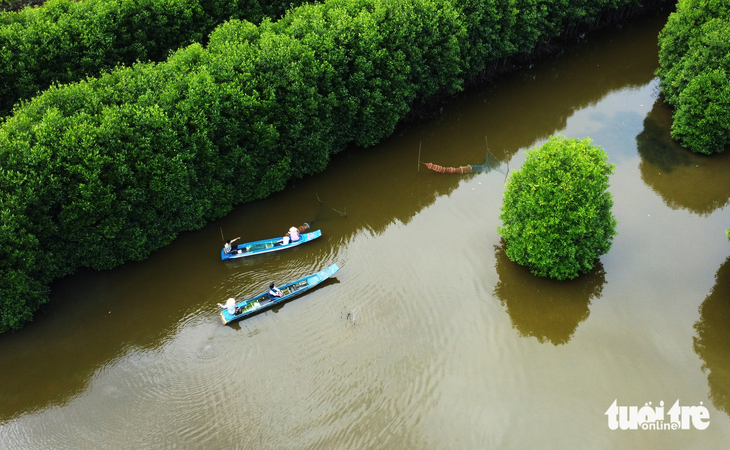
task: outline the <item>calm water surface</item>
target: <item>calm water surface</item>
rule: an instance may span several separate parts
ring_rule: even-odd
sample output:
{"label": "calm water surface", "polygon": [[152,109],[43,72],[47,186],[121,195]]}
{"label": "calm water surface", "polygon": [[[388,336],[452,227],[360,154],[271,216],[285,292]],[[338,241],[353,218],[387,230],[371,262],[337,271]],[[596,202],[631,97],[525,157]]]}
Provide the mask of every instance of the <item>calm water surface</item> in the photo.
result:
{"label": "calm water surface", "polygon": [[[52,300],[23,331],[0,337],[0,449],[230,448],[253,449],[410,449],[723,448],[730,437],[730,249],[724,230],[730,227],[730,154],[704,158],[684,151],[669,138],[670,112],[657,97],[657,35],[666,15],[595,34],[557,56],[458,97],[426,123],[404,127],[378,146],[339,153],[325,173],[301,181],[269,199],[236,208],[230,215],[196,232],[186,233],[147,260],[105,272],[84,272],[54,283]],[[619,235],[594,272],[564,284],[536,278],[506,258],[497,233],[506,172],[519,169],[526,151],[558,133],[577,138],[589,137],[605,149],[616,169],[610,180]],[[711,426],[703,431],[610,431],[604,413],[616,398],[620,405],[644,406],[645,402],[708,406]],[[335,277],[299,299],[232,326],[221,326],[216,301],[260,293],[271,280],[283,284],[334,263],[342,267]],[[250,241],[269,237],[308,220],[324,237],[290,251],[225,263],[220,261],[221,234]],[[418,166],[419,145],[422,161],[448,166],[484,163],[487,135],[494,171],[468,175],[440,175]],[[319,202],[317,198],[346,214],[346,218]]]}

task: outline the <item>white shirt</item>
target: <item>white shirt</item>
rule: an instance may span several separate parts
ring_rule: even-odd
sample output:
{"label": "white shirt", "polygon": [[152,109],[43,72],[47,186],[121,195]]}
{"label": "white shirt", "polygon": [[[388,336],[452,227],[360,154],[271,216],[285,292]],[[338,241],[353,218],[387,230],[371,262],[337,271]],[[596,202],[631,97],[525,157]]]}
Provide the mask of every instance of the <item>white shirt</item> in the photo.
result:
{"label": "white shirt", "polygon": [[233,298],[229,298],[226,303],[226,307],[230,315],[235,315],[236,305],[235,299]]}

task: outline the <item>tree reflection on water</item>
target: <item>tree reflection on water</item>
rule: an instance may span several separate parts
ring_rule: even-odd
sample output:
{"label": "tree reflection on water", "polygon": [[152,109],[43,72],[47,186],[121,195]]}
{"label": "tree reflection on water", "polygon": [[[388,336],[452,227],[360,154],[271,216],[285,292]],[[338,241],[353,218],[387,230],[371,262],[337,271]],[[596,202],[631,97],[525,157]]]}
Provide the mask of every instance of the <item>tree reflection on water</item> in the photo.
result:
{"label": "tree reflection on water", "polygon": [[638,152],[641,157],[640,167],[641,177],[645,184],[662,197],[665,203],[672,209],[685,209],[700,215],[707,215],[727,204],[730,198],[730,176],[727,175],[730,170],[730,153],[709,156],[694,153],[682,147],[669,136],[672,120],[670,107],[661,100],[657,100],[644,120],[644,129],[636,138]]}
{"label": "tree reflection on water", "polygon": [[725,412],[730,415],[730,257],[720,267],[716,274],[716,282],[710,293],[703,302],[699,309],[700,317],[694,326],[698,335],[693,338],[694,344],[694,350],[703,362],[702,370],[707,373],[710,392],[709,397],[716,408]]}
{"label": "tree reflection on water", "polygon": [[580,276],[573,280],[560,281],[534,276],[528,269],[509,260],[502,246],[495,246],[496,266],[499,279],[494,291],[509,314],[514,328],[524,337],[533,336],[541,343],[549,342],[555,345],[565,344],[571,339],[579,324],[590,315],[589,306],[592,299],[600,297],[605,283],[605,272],[599,260],[591,272]]}

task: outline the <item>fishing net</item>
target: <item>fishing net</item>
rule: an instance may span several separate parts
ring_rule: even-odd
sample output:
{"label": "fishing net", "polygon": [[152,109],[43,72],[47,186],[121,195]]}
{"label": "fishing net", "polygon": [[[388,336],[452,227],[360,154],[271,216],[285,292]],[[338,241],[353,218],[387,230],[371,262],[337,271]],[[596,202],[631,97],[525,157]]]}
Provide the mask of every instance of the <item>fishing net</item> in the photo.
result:
{"label": "fishing net", "polygon": [[492,157],[488,154],[485,163],[480,165],[468,165],[456,167],[446,167],[431,163],[422,163],[429,169],[439,173],[450,174],[462,174],[480,172],[488,172],[495,170],[504,173],[501,169],[503,163],[496,158]]}
{"label": "fishing net", "polygon": [[451,174],[457,174],[472,173],[472,166],[470,165],[463,166],[457,167],[444,167],[436,164],[430,163],[425,163],[426,167],[432,170],[440,173]]}

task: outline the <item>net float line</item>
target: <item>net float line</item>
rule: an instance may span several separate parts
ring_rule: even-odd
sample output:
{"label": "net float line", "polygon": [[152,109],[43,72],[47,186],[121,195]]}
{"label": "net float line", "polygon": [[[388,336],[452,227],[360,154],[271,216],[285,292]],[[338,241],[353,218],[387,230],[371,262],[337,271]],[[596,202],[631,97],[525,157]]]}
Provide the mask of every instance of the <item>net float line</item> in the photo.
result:
{"label": "net float line", "polygon": [[472,173],[473,171],[471,165],[462,166],[458,167],[444,167],[436,164],[430,163],[423,163],[429,169],[439,173],[452,174],[457,174]]}
{"label": "net float line", "polygon": [[430,169],[439,173],[452,174],[458,174],[473,173],[485,171],[498,170],[501,172],[500,168],[502,164],[499,160],[493,157],[490,162],[490,153],[488,153],[485,163],[480,165],[470,165],[455,167],[445,167],[431,163],[422,163]]}

